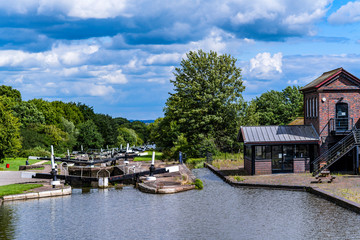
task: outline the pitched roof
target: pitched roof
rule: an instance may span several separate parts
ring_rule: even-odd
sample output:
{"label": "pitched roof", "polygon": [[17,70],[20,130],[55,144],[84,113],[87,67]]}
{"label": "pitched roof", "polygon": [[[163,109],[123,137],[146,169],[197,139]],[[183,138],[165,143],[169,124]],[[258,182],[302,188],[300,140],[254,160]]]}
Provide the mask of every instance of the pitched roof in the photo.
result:
{"label": "pitched roof", "polygon": [[289,125],[304,125],[304,117],[297,117],[297,118],[293,120],[293,121],[288,124]]}
{"label": "pitched roof", "polygon": [[313,126],[305,125],[294,125],[290,126],[241,126],[239,134],[239,140],[247,144],[269,144],[292,143],[318,143],[319,139],[319,136]]}
{"label": "pitched roof", "polygon": [[321,76],[317,78],[300,89],[302,91],[313,88],[316,88],[324,82],[326,82],[336,75],[340,73],[340,72],[345,69],[342,68],[338,68],[327,72],[324,72]]}

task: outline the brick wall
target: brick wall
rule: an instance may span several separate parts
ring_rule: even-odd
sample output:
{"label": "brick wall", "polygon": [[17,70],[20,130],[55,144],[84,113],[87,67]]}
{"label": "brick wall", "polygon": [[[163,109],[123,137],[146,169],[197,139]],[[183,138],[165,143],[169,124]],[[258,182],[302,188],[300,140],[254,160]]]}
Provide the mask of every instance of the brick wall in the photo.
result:
{"label": "brick wall", "polygon": [[[360,88],[355,84],[348,80],[341,75],[339,78],[322,86],[318,89],[307,92],[304,93],[304,113],[305,125],[313,124],[316,130],[320,136],[321,143],[320,144],[320,154],[324,152],[328,149],[328,144],[335,142],[339,139],[336,139],[330,135],[328,124],[330,119],[336,117],[336,104],[341,102],[348,104],[348,112],[349,118],[354,118],[354,125],[360,118]],[[314,99],[317,98],[318,117],[306,117],[307,109],[307,104],[306,99]],[[325,101],[321,100],[325,97]]]}
{"label": "brick wall", "polygon": [[247,173],[250,174],[252,173],[251,168],[251,159],[249,159],[246,157],[244,157],[244,168]]}
{"label": "brick wall", "polygon": [[304,173],[306,168],[305,165],[307,164],[305,164],[306,162],[304,158],[295,158],[293,164],[293,168],[294,168],[293,172],[296,173]]}
{"label": "brick wall", "polygon": [[272,174],[272,170],[271,159],[267,159],[269,160],[259,160],[255,161],[255,175],[270,174]]}

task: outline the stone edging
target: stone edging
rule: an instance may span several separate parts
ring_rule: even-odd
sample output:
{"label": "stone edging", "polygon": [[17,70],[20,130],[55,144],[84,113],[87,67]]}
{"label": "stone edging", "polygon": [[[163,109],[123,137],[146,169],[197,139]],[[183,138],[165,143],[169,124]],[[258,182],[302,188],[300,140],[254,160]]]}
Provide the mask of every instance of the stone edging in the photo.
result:
{"label": "stone edging", "polygon": [[28,193],[12,195],[9,195],[1,197],[1,200],[4,202],[8,201],[23,200],[41,198],[50,197],[63,196],[67,195],[71,195],[71,191],[72,189],[70,186],[62,189],[51,190],[33,193]]}
{"label": "stone edging", "polygon": [[210,170],[224,181],[232,186],[241,187],[252,187],[273,189],[292,190],[305,191],[316,195],[322,198],[332,202],[342,207],[357,213],[360,213],[360,204],[354,202],[321,189],[317,187],[306,186],[280,185],[257,184],[253,183],[246,183],[234,182],[225,176],[220,173],[217,169],[208,163],[204,163],[204,166]]}
{"label": "stone edging", "polygon": [[138,185],[138,189],[142,192],[156,194],[167,194],[176,193],[193,189],[195,189],[195,186],[193,185],[183,186],[180,188],[181,187],[165,188],[159,188],[159,189],[152,187],[149,186],[144,183],[139,183]]}

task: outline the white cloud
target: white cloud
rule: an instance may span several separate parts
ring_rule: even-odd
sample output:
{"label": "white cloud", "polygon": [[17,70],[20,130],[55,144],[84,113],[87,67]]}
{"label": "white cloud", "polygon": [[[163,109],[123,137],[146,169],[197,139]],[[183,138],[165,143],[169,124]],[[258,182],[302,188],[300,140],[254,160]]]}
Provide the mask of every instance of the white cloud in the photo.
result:
{"label": "white cloud", "polygon": [[91,85],[86,85],[86,88],[84,89],[83,90],[91,96],[104,97],[108,96],[116,92],[112,86],[99,85],[93,84],[89,84]]}
{"label": "white cloud", "polygon": [[273,58],[270,53],[266,52],[263,53],[258,53],[255,57],[250,60],[250,70],[249,68],[250,73],[260,79],[265,79],[272,78],[272,75],[282,73],[282,53],[277,53],[273,55]]}
{"label": "white cloud", "polygon": [[121,69],[113,72],[107,73],[101,76],[100,79],[104,81],[104,83],[113,84],[124,84],[128,82],[128,81],[125,75],[123,74]]}
{"label": "white cloud", "polygon": [[360,21],[360,1],[356,1],[354,2],[349,2],[346,4],[342,6],[335,12],[330,15],[328,19],[329,22],[335,24],[341,24],[352,23]]}
{"label": "white cloud", "polygon": [[227,33],[226,32],[216,28],[214,28],[210,33],[210,34],[201,40],[200,40],[196,42],[192,42],[188,45],[191,49],[192,50],[196,50],[201,49],[205,51],[209,51],[211,50],[220,53],[226,49],[227,45],[227,40],[236,38],[231,34]]}
{"label": "white cloud", "polygon": [[48,67],[50,68],[59,67],[63,64],[69,66],[82,64],[94,53],[98,51],[99,47],[92,45],[58,45],[60,46],[55,46],[49,51],[34,53],[27,52],[20,50],[0,50],[0,66],[19,67]]}
{"label": "white cloud", "polygon": [[162,54],[152,55],[147,58],[145,62],[145,63],[150,65],[163,64],[178,62],[180,62],[180,61],[183,56],[183,54],[175,53],[164,53]]}
{"label": "white cloud", "polygon": [[97,19],[106,18],[110,18],[122,15],[126,15],[124,12],[127,4],[127,0],[104,0],[100,1],[96,0],[65,0],[61,1],[55,0],[40,0],[37,11],[40,14],[44,14],[46,15],[54,11],[60,11],[64,14],[71,17],[85,18],[99,18]]}

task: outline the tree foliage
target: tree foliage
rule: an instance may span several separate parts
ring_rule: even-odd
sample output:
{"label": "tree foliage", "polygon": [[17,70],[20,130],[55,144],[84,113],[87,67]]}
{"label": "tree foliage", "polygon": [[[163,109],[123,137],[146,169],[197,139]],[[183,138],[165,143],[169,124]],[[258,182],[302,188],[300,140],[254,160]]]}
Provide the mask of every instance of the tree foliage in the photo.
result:
{"label": "tree foliage", "polygon": [[258,123],[261,125],[282,125],[287,124],[294,119],[299,116],[303,116],[303,94],[299,91],[300,87],[292,86],[294,87],[289,86],[281,91],[276,91],[272,90],[264,93],[253,101],[256,106],[256,114],[258,114]]}
{"label": "tree foliage", "polygon": [[117,144],[125,146],[128,142],[130,146],[135,145],[140,145],[143,143],[141,138],[139,138],[139,137],[133,129],[126,128],[124,127],[120,127],[118,130],[118,135],[117,140],[118,140]]}
{"label": "tree foliage", "polygon": [[[229,146],[235,141],[239,116],[239,111],[243,103],[242,96],[244,89],[241,73],[241,69],[236,66],[236,59],[227,54],[219,55],[215,52],[206,53],[201,50],[187,53],[187,59],[182,60],[179,68],[175,68],[175,80],[170,80],[174,87],[174,93],[171,93],[166,103],[165,112],[165,116],[179,125],[180,132],[183,133],[190,145],[196,146],[193,149],[199,149],[203,141],[213,141],[218,148],[223,148]],[[193,152],[192,155],[198,155]]]}
{"label": "tree foliage", "polygon": [[0,96],[4,96],[8,97],[12,99],[16,102],[21,102],[22,98],[21,99],[21,94],[18,90],[14,89],[10,86],[1,85],[0,88]]}
{"label": "tree foliage", "polygon": [[79,150],[81,145],[86,149],[98,149],[103,147],[104,140],[103,139],[101,135],[98,131],[97,127],[93,121],[92,120],[88,120],[83,123],[79,124],[78,128],[79,132],[77,139],[78,148]]}
{"label": "tree foliage", "polygon": [[21,147],[20,134],[20,124],[17,118],[13,116],[12,112],[8,109],[0,102],[0,160],[4,158],[6,156],[13,155],[17,153]]}

